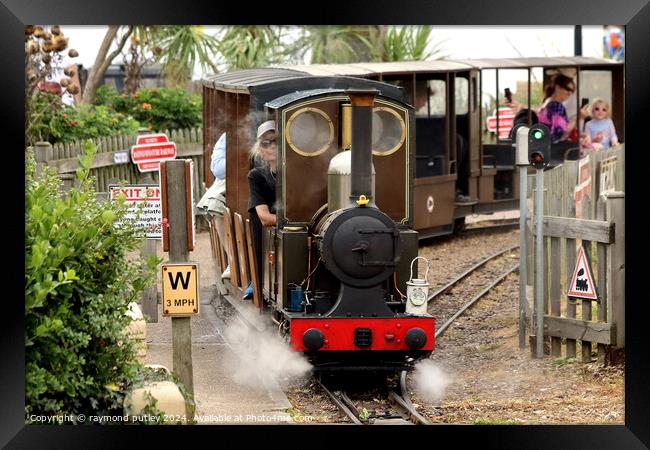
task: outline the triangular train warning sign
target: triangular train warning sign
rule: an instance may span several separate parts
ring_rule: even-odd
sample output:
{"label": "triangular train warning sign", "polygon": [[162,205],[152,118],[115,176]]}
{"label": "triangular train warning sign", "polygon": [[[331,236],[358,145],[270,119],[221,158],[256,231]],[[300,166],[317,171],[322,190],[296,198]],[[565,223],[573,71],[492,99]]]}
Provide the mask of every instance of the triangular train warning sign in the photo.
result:
{"label": "triangular train warning sign", "polygon": [[582,247],[580,247],[578,253],[576,266],[569,285],[569,290],[567,294],[570,297],[576,297],[593,300],[598,300],[591,270]]}

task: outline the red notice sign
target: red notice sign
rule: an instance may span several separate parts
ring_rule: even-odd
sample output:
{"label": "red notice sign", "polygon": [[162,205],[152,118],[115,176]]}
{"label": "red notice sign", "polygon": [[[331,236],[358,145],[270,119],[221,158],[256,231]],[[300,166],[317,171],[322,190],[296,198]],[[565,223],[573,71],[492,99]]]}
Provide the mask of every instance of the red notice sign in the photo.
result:
{"label": "red notice sign", "polygon": [[174,142],[167,142],[165,143],[161,143],[138,145],[132,147],[131,152],[131,158],[133,163],[139,163],[159,161],[176,158],[176,147]]}
{"label": "red notice sign", "polygon": [[158,143],[169,142],[168,137],[164,134],[149,134],[147,135],[139,135],[137,138],[136,145],[151,144]]}
{"label": "red notice sign", "polygon": [[[502,107],[498,111],[498,134],[500,139],[509,137],[510,129],[512,128],[515,115],[515,110],[510,108]],[[496,132],[497,126],[497,111],[495,110],[492,115],[486,118],[487,131]]]}
{"label": "red notice sign", "polygon": [[145,172],[158,171],[159,169],[160,162],[156,161],[157,162],[150,162],[138,163],[137,166],[140,172]]}
{"label": "red notice sign", "polygon": [[131,147],[131,161],[138,166],[139,172],[146,172],[158,170],[159,164],[162,161],[173,159],[176,157],[177,150],[174,142],[169,142],[166,134],[152,134],[148,135],[142,135],[137,137],[137,144]]}

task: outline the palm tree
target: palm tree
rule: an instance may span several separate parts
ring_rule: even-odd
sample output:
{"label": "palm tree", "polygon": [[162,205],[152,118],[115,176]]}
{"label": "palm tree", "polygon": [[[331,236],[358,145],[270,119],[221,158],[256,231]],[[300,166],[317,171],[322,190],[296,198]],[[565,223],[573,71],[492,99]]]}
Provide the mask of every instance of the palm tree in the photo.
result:
{"label": "palm tree", "polygon": [[283,53],[280,42],[284,30],[280,27],[267,26],[231,26],[226,28],[219,42],[218,47],[221,58],[221,63],[225,65],[227,70],[238,69],[243,69],[268,66],[275,63],[282,62]]}
{"label": "palm tree", "polygon": [[430,48],[430,41],[432,30],[432,26],[308,26],[303,28],[303,35],[292,46],[287,49],[287,53],[295,53],[304,58],[309,51],[311,64],[349,63],[373,61],[377,62],[434,59],[442,57],[442,43],[436,43]]}
{"label": "palm tree", "polygon": [[309,26],[303,27],[302,34],[292,45],[287,47],[286,52],[302,59],[309,53],[311,64],[349,63],[370,60],[372,47],[369,38],[371,26],[337,26]]}
{"label": "palm tree", "polygon": [[381,25],[379,32],[371,35],[374,60],[387,62],[398,61],[418,61],[434,59],[439,59],[444,58],[442,42],[437,42],[430,46],[431,34],[433,30],[431,26],[403,26],[399,27],[393,26],[386,27]]}
{"label": "palm tree", "polygon": [[195,65],[198,63],[203,70],[210,70],[218,72],[214,57],[219,50],[219,43],[216,37],[206,34],[203,26],[160,26],[153,29],[153,39],[150,47],[154,53],[160,55],[158,60],[162,65],[163,71],[174,84],[179,84],[191,80]]}

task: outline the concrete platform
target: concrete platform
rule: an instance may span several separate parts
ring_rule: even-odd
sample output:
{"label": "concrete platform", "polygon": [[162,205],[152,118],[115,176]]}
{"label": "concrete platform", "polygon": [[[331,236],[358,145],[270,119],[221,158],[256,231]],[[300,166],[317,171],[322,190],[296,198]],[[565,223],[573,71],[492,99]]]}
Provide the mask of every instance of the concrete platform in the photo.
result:
{"label": "concrete platform", "polygon": [[[215,311],[215,297],[219,295],[215,281],[215,267],[211,258],[209,236],[207,232],[199,232],[196,236],[195,251],[190,253],[190,260],[199,263],[200,293],[200,314],[191,318],[193,373],[196,409],[196,419],[198,424],[272,424],[293,423],[286,411],[292,406],[275,381],[252,375],[254,379],[251,384],[251,374],[247,374],[246,384],[239,381],[241,367],[240,360],[225,338],[226,325]],[[147,346],[146,364],[161,364],[173,371],[172,328],[172,318],[162,316],[162,307],[158,304],[158,322],[147,324],[146,342]],[[163,257],[167,256],[158,245],[158,254]]]}
{"label": "concrete platform", "polygon": [[470,224],[484,222],[482,221],[513,219],[518,219],[520,216],[520,212],[517,208],[517,210],[500,211],[489,214],[482,214],[470,215],[466,217],[466,224]]}
{"label": "concrete platform", "polygon": [[[291,405],[286,397],[276,384],[259,380],[258,387],[238,383],[235,378],[236,372],[232,370],[232,363],[237,356],[221,333],[219,320],[212,305],[201,304],[199,315],[192,318],[192,354],[197,423],[201,424],[274,423],[292,423],[292,419],[286,412]],[[159,323],[147,323],[147,347],[146,364],[161,364],[173,371],[172,328],[171,318],[163,316],[159,310]]]}

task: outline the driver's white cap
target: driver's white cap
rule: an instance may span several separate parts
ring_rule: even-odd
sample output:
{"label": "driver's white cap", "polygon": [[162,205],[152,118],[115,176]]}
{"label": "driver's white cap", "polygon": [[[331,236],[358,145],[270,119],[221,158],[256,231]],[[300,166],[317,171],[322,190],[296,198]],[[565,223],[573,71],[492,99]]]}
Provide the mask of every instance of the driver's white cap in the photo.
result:
{"label": "driver's white cap", "polygon": [[268,131],[275,130],[276,129],[275,122],[274,120],[270,120],[263,123],[258,127],[257,132],[257,139],[260,139],[264,133]]}

